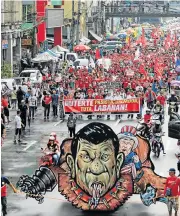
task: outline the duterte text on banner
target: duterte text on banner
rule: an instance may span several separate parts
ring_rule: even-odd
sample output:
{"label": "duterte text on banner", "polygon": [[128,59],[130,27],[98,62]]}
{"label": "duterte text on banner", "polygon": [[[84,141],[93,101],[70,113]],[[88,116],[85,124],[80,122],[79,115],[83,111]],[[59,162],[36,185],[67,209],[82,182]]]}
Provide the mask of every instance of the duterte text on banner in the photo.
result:
{"label": "duterte text on banner", "polygon": [[131,99],[114,100],[96,99],[83,99],[79,100],[71,99],[64,100],[64,110],[65,114],[71,113],[72,112],[78,114],[89,114],[87,115],[94,114],[107,114],[105,113],[112,114],[122,114],[139,113],[140,111],[140,99],[138,98],[133,98]]}

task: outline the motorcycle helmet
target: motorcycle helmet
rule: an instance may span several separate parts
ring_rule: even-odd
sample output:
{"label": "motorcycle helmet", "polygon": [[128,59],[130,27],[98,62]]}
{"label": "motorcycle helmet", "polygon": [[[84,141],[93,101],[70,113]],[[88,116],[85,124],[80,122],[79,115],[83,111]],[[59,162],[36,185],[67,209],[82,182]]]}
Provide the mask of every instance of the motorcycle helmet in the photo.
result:
{"label": "motorcycle helmet", "polygon": [[50,136],[53,136],[55,139],[56,141],[57,137],[57,136],[55,132],[51,132]]}
{"label": "motorcycle helmet", "polygon": [[178,152],[177,157],[180,157],[180,153],[179,154]]}
{"label": "motorcycle helmet", "polygon": [[150,114],[151,111],[148,109],[146,110],[146,114]]}
{"label": "motorcycle helmet", "polygon": [[55,137],[54,136],[50,136],[49,139],[49,141],[54,141],[55,139]]}

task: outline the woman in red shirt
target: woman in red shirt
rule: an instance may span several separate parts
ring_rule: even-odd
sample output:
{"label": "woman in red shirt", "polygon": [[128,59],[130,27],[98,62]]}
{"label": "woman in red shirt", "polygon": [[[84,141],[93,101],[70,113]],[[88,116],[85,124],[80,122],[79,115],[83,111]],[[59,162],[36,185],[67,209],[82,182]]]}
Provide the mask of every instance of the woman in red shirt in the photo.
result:
{"label": "woman in red shirt", "polygon": [[4,114],[6,117],[9,125],[10,120],[9,119],[9,112],[8,105],[9,105],[7,96],[5,95],[3,95],[1,101],[1,106],[5,107],[4,108]]}
{"label": "woman in red shirt", "polygon": [[50,107],[51,101],[52,103],[52,98],[50,94],[51,93],[47,93],[47,95],[45,95],[43,100],[44,102],[44,117],[45,121],[47,116],[47,119],[49,119]]}

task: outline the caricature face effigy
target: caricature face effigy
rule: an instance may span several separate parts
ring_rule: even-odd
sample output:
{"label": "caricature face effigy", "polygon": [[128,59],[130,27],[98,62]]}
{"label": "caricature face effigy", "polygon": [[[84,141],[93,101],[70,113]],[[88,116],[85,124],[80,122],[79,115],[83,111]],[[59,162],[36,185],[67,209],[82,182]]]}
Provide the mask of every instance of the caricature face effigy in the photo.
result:
{"label": "caricature face effigy", "polygon": [[124,153],[126,157],[132,150],[135,142],[133,142],[135,141],[127,137],[123,137],[125,138],[121,138],[119,141],[119,145],[120,145],[119,151]]}
{"label": "caricature face effigy", "polygon": [[[70,155],[67,158],[67,162],[71,170],[72,176],[75,180],[78,185],[85,191],[94,198],[99,198],[105,194],[109,190],[114,186],[116,182],[119,177],[120,169],[123,162],[123,153],[117,154],[119,146],[118,145],[118,140],[115,134],[112,136],[113,131],[108,127],[107,128],[99,127],[92,125],[92,127],[83,128],[83,134],[81,130],[79,136],[76,143],[77,143],[76,149],[76,156],[74,157]],[[102,132],[98,139],[94,139],[95,136],[98,136],[98,132]]]}

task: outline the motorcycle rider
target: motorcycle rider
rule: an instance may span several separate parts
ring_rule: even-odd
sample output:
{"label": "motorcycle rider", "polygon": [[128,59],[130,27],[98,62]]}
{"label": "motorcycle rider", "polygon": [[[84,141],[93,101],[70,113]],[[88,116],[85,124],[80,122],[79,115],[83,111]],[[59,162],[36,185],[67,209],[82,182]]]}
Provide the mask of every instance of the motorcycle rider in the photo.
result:
{"label": "motorcycle rider", "polygon": [[163,115],[162,117],[163,108],[161,104],[160,105],[160,101],[157,101],[153,108],[153,111],[155,114],[159,114],[159,119],[161,123],[162,121]]}
{"label": "motorcycle rider", "polygon": [[49,139],[48,144],[47,142],[47,146],[43,152],[46,152],[44,151],[48,150],[52,152],[53,161],[55,166],[58,166],[60,156],[59,147],[55,141],[55,140],[54,136],[50,136]]}
{"label": "motorcycle rider", "polygon": [[176,96],[175,97],[175,93],[173,90],[171,93],[171,96],[168,100],[169,103],[174,102],[176,103],[176,111],[178,114],[178,103],[177,105],[178,101],[178,100]]}
{"label": "motorcycle rider", "polygon": [[146,113],[144,116],[144,123],[148,124],[150,121],[152,117],[151,111],[148,109],[147,108]]}
{"label": "motorcycle rider", "polygon": [[54,143],[55,142],[59,147],[59,141],[57,139],[57,134],[55,132],[51,132],[50,136],[53,136],[55,139]]}
{"label": "motorcycle rider", "polygon": [[[162,135],[163,134],[161,124],[162,123],[158,120],[157,122],[156,120],[154,127],[152,129],[153,136],[152,147],[152,151],[154,151],[154,146],[155,148],[154,143],[154,139],[156,134],[159,133]],[[165,151],[164,146],[162,140],[160,143],[160,148],[162,148],[164,156],[166,154]]]}

